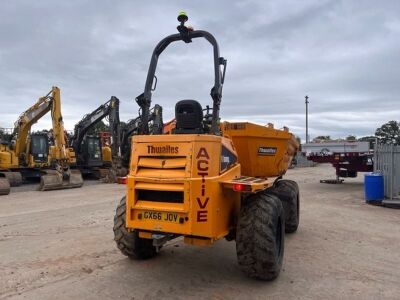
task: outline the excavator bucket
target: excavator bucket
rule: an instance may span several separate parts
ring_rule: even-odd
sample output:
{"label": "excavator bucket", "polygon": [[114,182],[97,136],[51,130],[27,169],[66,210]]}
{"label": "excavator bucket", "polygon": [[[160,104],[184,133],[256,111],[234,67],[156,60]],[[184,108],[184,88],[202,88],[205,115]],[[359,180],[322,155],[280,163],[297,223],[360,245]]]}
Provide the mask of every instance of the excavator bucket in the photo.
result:
{"label": "excavator bucket", "polygon": [[3,177],[0,177],[0,195],[8,195],[10,192],[10,184],[7,178]]}
{"label": "excavator bucket", "polygon": [[82,187],[83,183],[83,179],[81,174],[79,170],[71,170],[69,176],[65,177],[59,172],[55,170],[47,170],[45,175],[42,175],[41,178],[39,189],[41,191],[57,190],[62,189],[77,188]]}

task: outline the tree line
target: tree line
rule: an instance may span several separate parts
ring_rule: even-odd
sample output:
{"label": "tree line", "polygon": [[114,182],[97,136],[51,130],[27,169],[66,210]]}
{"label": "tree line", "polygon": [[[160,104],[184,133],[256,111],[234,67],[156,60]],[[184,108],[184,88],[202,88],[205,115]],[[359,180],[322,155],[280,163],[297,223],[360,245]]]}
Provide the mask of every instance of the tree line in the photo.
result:
{"label": "tree line", "polygon": [[[392,120],[384,124],[380,127],[375,130],[375,135],[371,136],[365,136],[358,138],[354,135],[348,135],[346,138],[337,140],[338,141],[366,141],[373,142],[376,140],[381,144],[389,144],[400,145],[400,122]],[[333,141],[329,135],[321,136],[316,137],[313,141],[322,141],[324,142],[329,141]]]}
{"label": "tree line", "polygon": [[[400,145],[400,122],[392,120],[384,124],[380,127],[376,129],[374,136],[366,136],[358,138],[354,135],[349,135],[345,138],[340,140],[345,141],[375,141],[376,138],[379,143],[385,144],[389,144]],[[108,131],[108,126],[102,121],[91,128],[89,134],[96,134],[101,131]],[[0,140],[7,141],[11,140],[11,133],[7,132],[0,128]],[[333,141],[329,135],[324,136],[320,135],[313,139],[313,141]]]}

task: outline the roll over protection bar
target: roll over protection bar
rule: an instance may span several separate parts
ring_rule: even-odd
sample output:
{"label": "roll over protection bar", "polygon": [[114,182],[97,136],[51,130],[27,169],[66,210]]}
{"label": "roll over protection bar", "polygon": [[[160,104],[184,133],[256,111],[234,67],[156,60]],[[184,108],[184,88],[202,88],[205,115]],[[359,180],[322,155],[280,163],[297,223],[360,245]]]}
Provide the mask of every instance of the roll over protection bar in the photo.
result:
{"label": "roll over protection bar", "polygon": [[[213,109],[211,131],[210,133],[216,135],[220,134],[218,123],[219,119],[219,112],[222,95],[222,89],[224,81],[227,60],[222,57],[220,57],[218,44],[214,36],[209,32],[201,30],[192,30],[184,25],[185,20],[181,21],[181,25],[178,28],[179,33],[168,36],[159,42],[153,51],[145,85],[144,93],[140,94],[136,99],[136,101],[141,108],[142,112],[142,119],[140,131],[140,134],[148,134],[149,132],[148,121],[152,95],[152,88],[158,61],[160,55],[172,42],[183,41],[186,43],[190,43],[195,38],[204,38],[213,46],[214,73],[215,81],[210,93],[213,100]],[[219,66],[224,66],[223,71]]]}

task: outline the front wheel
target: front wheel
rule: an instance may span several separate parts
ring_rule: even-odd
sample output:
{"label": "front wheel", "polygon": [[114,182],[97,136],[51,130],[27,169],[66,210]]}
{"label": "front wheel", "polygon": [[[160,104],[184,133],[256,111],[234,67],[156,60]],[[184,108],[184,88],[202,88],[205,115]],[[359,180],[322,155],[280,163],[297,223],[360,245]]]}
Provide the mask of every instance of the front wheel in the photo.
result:
{"label": "front wheel", "polygon": [[299,188],[296,182],[291,180],[279,180],[275,185],[275,186],[267,190],[267,192],[276,196],[281,200],[283,206],[285,217],[285,233],[293,233],[297,231],[299,225],[300,215],[300,199]]}
{"label": "front wheel", "polygon": [[275,196],[264,192],[261,192],[244,199],[242,205],[237,226],[236,247],[237,257],[240,269],[247,275],[254,278],[265,280],[274,280],[279,274],[281,269],[284,251],[284,242],[285,222],[283,209],[281,201]]}
{"label": "front wheel", "polygon": [[121,253],[127,256],[132,259],[146,259],[151,258],[157,255],[156,247],[152,245],[153,243],[152,239],[148,239],[140,238],[137,231],[128,231],[126,227],[126,197],[123,197],[120,202],[116,210],[116,213],[114,217],[114,225],[113,229],[114,233],[114,239]]}

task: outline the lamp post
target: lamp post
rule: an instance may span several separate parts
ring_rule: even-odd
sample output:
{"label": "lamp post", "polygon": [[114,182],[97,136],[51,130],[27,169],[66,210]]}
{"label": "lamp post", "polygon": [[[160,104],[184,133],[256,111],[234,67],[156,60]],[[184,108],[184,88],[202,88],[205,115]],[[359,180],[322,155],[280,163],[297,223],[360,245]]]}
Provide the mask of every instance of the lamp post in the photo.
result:
{"label": "lamp post", "polygon": [[308,106],[309,102],[308,100],[309,98],[306,94],[305,98],[306,110],[306,143],[310,142],[309,141],[308,138],[309,140],[308,129]]}

